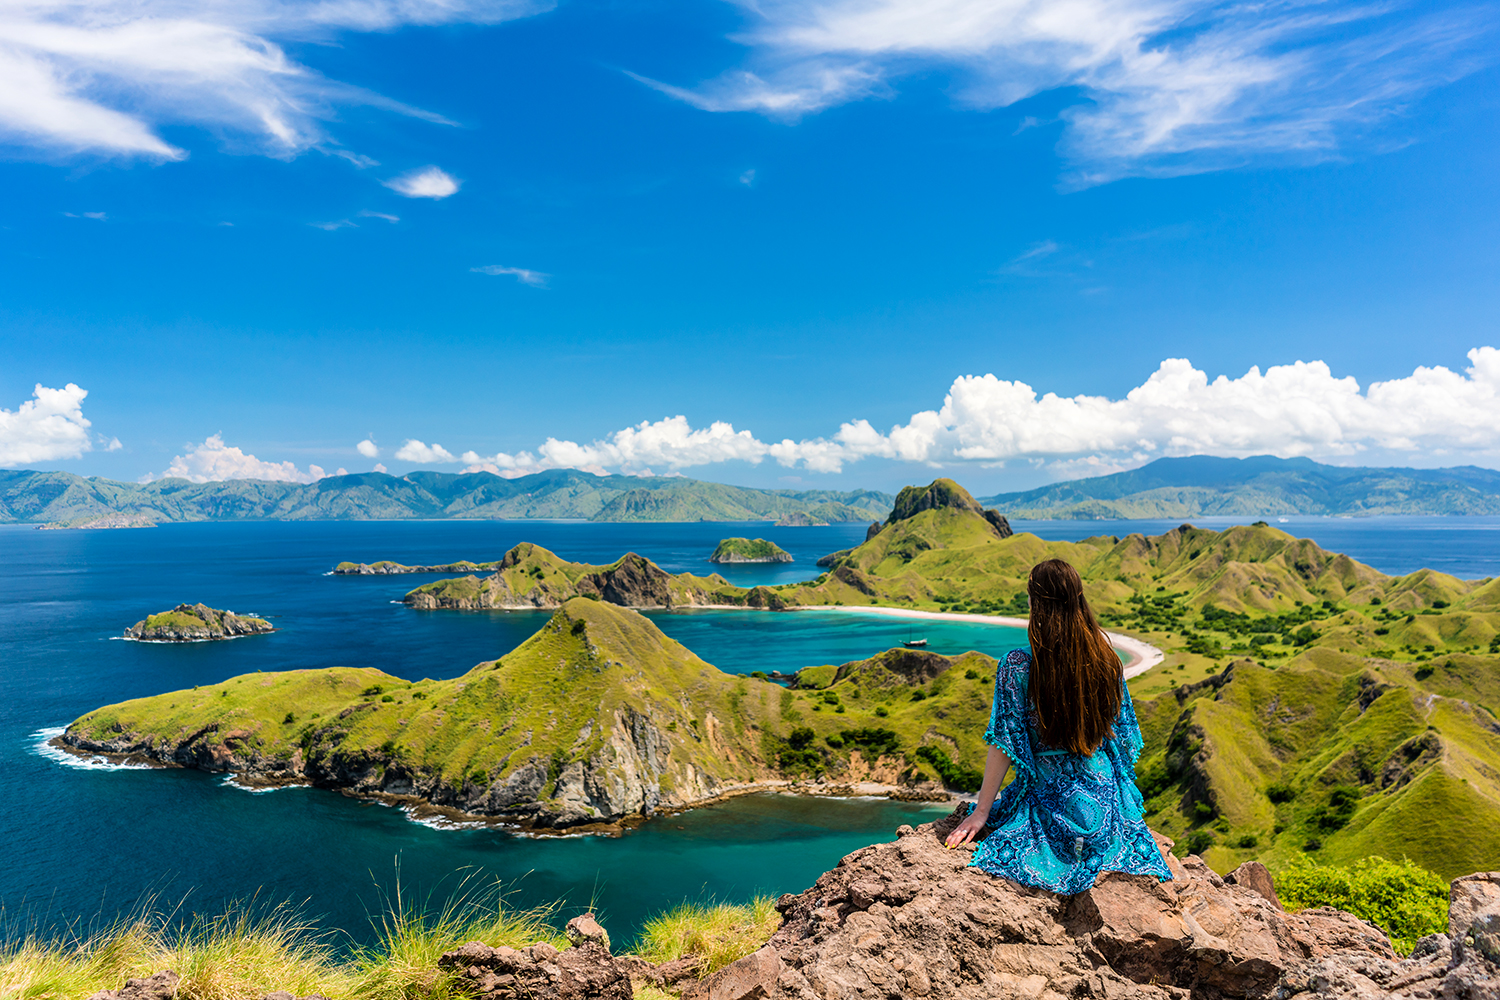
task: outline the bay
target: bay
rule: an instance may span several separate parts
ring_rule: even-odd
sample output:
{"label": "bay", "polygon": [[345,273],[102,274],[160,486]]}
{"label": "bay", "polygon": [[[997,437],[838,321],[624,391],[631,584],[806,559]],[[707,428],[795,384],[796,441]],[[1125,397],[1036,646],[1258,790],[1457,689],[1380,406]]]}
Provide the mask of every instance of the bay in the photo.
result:
{"label": "bay", "polygon": [[[535,541],[570,559],[604,564],[633,549],[672,571],[719,572],[742,586],[814,577],[816,557],[863,540],[864,524],[781,530],[764,523],[665,525],[443,521],[182,524],[142,530],[41,532],[26,526],[0,526],[0,788],[7,808],[0,811],[0,898],[8,931],[114,917],[151,893],[187,912],[217,913],[232,900],[293,901],[358,941],[369,938],[369,915],[400,876],[408,897],[441,899],[467,870],[514,885],[518,904],[562,899],[571,908],[597,903],[614,935],[627,940],[645,916],[686,898],[743,899],[756,892],[799,891],[843,855],[933,811],[892,802],[752,796],[652,823],[622,838],[531,839],[492,829],[437,830],[413,822],[397,810],[307,788],[252,794],[196,771],[86,770],[39,753],[40,734],[102,704],[207,683],[250,671],[368,664],[407,678],[450,677],[514,648],[546,620],[537,612],[418,613],[397,603],[406,590],[431,577],[334,577],[326,574],[340,560],[424,563],[497,558],[517,541]],[[941,653],[975,648],[995,655],[1019,643],[1019,631],[974,623],[914,622],[873,614],[831,610],[789,613],[703,611],[652,613],[661,628],[730,673],[861,659],[919,632]],[[1277,525],[1395,574],[1428,565],[1468,578],[1495,574],[1500,518],[1310,518]],[[230,642],[163,645],[113,639],[140,617],[185,601],[269,616],[283,631]],[[713,567],[705,561],[718,539],[732,535],[770,538],[795,555],[792,564]],[[1017,522],[1048,539],[1165,530],[1176,522]],[[1203,527],[1223,527],[1243,519],[1195,519]]]}

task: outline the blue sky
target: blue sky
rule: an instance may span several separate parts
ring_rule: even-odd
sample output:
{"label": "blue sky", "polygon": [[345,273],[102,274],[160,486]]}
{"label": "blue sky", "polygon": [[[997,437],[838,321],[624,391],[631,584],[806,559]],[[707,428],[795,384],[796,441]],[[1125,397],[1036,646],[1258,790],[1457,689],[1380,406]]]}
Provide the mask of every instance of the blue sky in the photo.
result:
{"label": "blue sky", "polygon": [[351,0],[343,5],[161,1],[146,19],[134,3],[32,3],[0,35],[0,262],[0,467],[54,468],[129,480],[158,475],[301,477],[341,468],[655,471],[755,485],[891,488],[945,471],[984,493],[1136,465],[1162,454],[1301,454],[1345,464],[1500,465],[1500,198],[1493,5],[1286,3],[1243,8],[1194,2],[965,0],[736,4]]}

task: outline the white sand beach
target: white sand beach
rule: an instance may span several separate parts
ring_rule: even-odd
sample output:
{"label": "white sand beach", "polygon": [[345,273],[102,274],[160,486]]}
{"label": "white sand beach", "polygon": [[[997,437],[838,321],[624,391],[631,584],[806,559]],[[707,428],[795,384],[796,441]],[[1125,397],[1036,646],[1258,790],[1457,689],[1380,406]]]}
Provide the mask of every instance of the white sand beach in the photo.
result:
{"label": "white sand beach", "polygon": [[[969,623],[979,622],[1026,629],[1028,623],[1024,618],[990,615],[981,615],[871,606],[801,606],[789,610],[845,611],[880,614],[896,617],[933,620],[945,620]],[[1124,677],[1128,680],[1141,674],[1163,662],[1165,653],[1158,648],[1138,639],[1106,630],[1105,634],[1115,647],[1125,653],[1128,658],[1124,666]]]}

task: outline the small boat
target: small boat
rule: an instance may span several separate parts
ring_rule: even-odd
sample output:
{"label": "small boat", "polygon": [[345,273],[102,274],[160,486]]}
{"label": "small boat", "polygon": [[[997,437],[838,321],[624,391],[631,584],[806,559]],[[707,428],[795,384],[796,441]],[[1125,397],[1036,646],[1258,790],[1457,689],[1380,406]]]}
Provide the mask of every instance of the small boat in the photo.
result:
{"label": "small boat", "polygon": [[925,638],[920,638],[916,639],[903,640],[903,645],[908,648],[917,648],[924,647],[928,644],[928,640]]}

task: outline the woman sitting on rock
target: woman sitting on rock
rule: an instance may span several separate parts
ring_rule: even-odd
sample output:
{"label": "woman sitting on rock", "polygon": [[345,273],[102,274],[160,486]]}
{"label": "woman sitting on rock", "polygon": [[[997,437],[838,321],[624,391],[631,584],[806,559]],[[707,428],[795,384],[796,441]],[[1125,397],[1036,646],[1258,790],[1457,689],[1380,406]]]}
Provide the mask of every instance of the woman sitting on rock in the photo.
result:
{"label": "woman sitting on rock", "polygon": [[[950,848],[975,840],[987,824],[994,829],[975,849],[971,864],[988,873],[1067,895],[1089,890],[1101,870],[1154,875],[1164,881],[1172,878],[1142,815],[1142,798],[1134,783],[1134,764],[1143,744],[1118,657],[1098,625],[1086,601],[1078,572],[1064,560],[1054,559],[1035,565],[1028,580],[1030,649],[1013,649],[998,665],[991,724],[984,737],[990,748],[977,805],[945,840]],[[1016,779],[997,797],[1003,779],[1013,765]]]}

